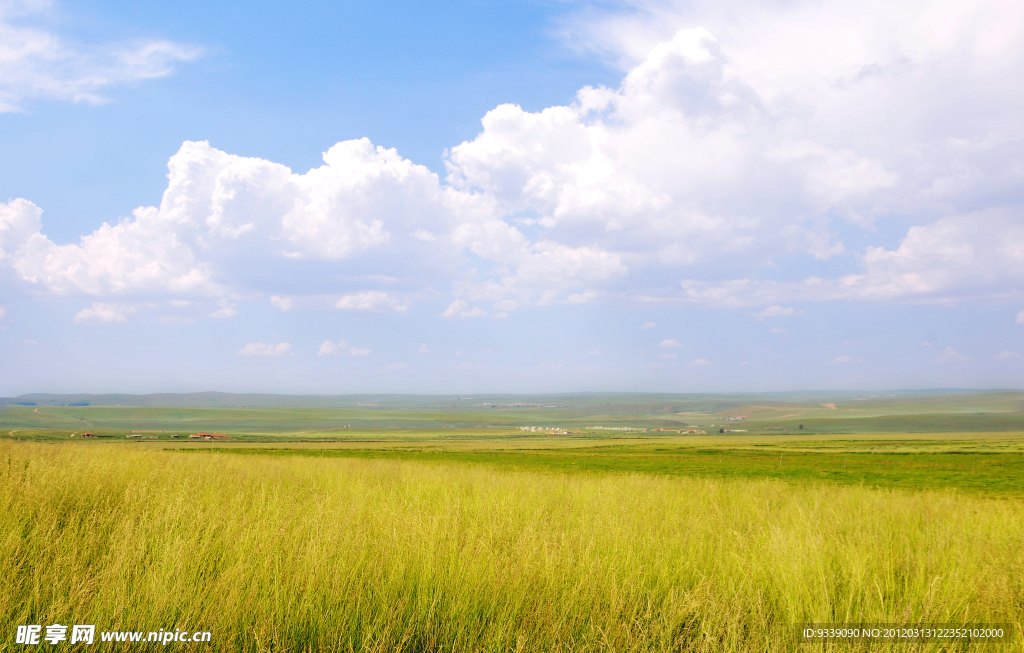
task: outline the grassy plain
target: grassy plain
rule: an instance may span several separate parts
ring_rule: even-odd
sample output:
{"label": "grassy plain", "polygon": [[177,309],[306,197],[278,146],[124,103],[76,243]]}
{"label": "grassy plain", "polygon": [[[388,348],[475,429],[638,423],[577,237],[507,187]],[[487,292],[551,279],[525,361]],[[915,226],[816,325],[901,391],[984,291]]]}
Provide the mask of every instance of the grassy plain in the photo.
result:
{"label": "grassy plain", "polygon": [[791,629],[794,622],[880,622],[977,621],[1021,623],[1024,583],[1024,502],[943,492],[903,492],[771,480],[670,477],[645,474],[572,474],[503,469],[482,465],[300,456],[183,454],[121,445],[93,447],[4,442],[0,451],[5,463],[0,499],[5,536],[0,547],[0,609],[5,633],[24,623],[97,623],[103,629],[210,629],[215,650],[529,650],[740,651],[797,649]]}
{"label": "grassy plain", "polygon": [[[824,645],[797,644],[792,625],[801,622],[1009,622],[1017,640],[998,649],[1024,652],[1024,429],[1007,429],[1020,420],[1018,397],[965,397],[929,407],[903,406],[892,414],[920,418],[921,432],[847,432],[843,420],[889,424],[884,407],[856,408],[860,414],[814,427],[811,417],[840,409],[797,405],[756,423],[760,404],[735,406],[684,420],[707,428],[743,411],[742,433],[688,436],[647,432],[591,432],[577,427],[591,423],[654,427],[666,422],[648,407],[631,415],[567,410],[563,421],[540,422],[545,411],[513,413],[530,422],[578,429],[576,436],[526,434],[484,409],[448,418],[436,411],[378,411],[342,432],[330,421],[356,418],[324,409],[11,407],[0,411],[0,651],[13,650],[17,624],[95,623],[98,630],[208,629],[212,643],[169,646],[224,651],[753,651],[826,650]],[[230,432],[230,442],[190,442],[170,438],[169,425]],[[968,419],[997,413],[985,430],[923,429],[950,415]],[[84,420],[107,439],[70,438]],[[126,441],[132,430],[160,430],[155,440]],[[896,650],[948,650],[938,644],[902,644]],[[866,644],[829,645],[828,650],[875,650]],[[783,431],[794,409],[805,428]]]}

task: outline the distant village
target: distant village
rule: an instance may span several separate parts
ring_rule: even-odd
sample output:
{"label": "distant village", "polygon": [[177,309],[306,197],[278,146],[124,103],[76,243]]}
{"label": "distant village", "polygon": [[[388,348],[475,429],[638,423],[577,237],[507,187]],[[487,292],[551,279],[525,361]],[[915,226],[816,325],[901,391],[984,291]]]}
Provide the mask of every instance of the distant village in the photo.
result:
{"label": "distant village", "polygon": [[[596,426],[585,427],[585,430],[618,431],[616,432],[637,432],[642,433],[649,432],[673,432],[681,434],[707,434],[705,430],[693,428],[678,429],[658,428],[651,429],[640,427],[628,427],[622,426],[618,427]],[[582,431],[571,431],[558,427],[519,426],[518,429],[525,432],[533,432],[564,435],[575,434],[580,434]]]}
{"label": "distant village", "polygon": [[[585,427],[575,430],[560,427],[548,426],[523,426],[517,427],[519,431],[531,433],[541,433],[553,435],[582,435],[583,430],[640,433],[674,433],[691,435],[706,434],[705,430],[694,428],[655,428],[620,426],[598,426]],[[176,439],[186,437],[180,434],[168,434],[163,431],[145,430],[136,430],[124,437],[130,440],[156,440],[163,436]],[[192,433],[187,436],[187,440],[224,441],[232,439],[226,434],[207,432]],[[72,433],[70,437],[93,438],[105,438],[116,437],[112,435],[97,435],[92,432]],[[740,417],[725,418],[727,422],[746,419],[745,415]],[[349,425],[342,427],[348,429]]]}
{"label": "distant village", "polygon": [[[202,432],[189,434],[187,439],[194,440],[204,440],[208,441],[219,440],[229,440],[230,438],[227,434],[217,433]],[[159,435],[165,433],[162,431],[135,431],[125,436],[126,439],[133,440],[159,439]],[[72,433],[71,437],[93,438],[114,437],[112,436],[98,436],[91,432],[83,432],[79,434]],[[177,438],[182,437],[178,434],[168,434],[172,438]]]}
{"label": "distant village", "polygon": [[525,403],[521,402],[511,403],[502,403],[487,402],[474,404],[475,406],[497,408],[497,407],[508,408],[562,408],[567,406],[547,405],[536,403]]}

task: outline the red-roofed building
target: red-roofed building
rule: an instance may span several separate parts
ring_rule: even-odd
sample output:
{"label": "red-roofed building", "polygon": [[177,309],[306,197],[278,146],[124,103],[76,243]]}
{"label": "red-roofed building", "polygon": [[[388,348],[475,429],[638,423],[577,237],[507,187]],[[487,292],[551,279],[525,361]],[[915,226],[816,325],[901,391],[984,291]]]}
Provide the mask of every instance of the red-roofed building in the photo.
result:
{"label": "red-roofed building", "polygon": [[215,440],[227,440],[230,438],[225,434],[220,434],[204,432],[202,433],[198,433],[190,434],[188,438],[192,439]]}

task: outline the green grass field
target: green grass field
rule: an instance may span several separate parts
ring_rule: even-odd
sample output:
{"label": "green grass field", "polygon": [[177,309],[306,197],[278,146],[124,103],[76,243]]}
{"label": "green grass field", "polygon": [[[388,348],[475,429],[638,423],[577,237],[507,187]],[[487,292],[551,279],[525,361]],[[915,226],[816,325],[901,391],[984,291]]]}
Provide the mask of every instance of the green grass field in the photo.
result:
{"label": "green grass field", "polygon": [[184,451],[267,456],[336,457],[413,461],[440,464],[477,464],[499,469],[578,474],[649,474],[679,477],[746,478],[768,478],[800,483],[855,485],[912,490],[947,489],[989,496],[1024,497],[1024,433],[996,439],[990,436],[961,434],[959,438],[923,439],[862,438],[822,441],[805,438],[781,438],[740,442],[711,437],[696,443],[677,438],[654,443],[594,443],[534,440],[508,449],[495,442],[427,443],[360,443],[340,448],[298,448],[286,446],[255,448],[242,446],[188,448]]}
{"label": "green grass field", "polygon": [[[332,414],[280,409],[270,427],[243,409],[51,408],[13,407],[0,412],[0,632],[0,650],[29,650],[13,642],[18,624],[96,624],[98,631],[204,630],[212,633],[210,644],[169,644],[170,648],[227,651],[638,651],[951,650],[948,644],[798,644],[793,631],[795,623],[1010,623],[1017,639],[991,650],[1024,651],[1024,433],[993,426],[987,431],[847,433],[838,427],[798,431],[697,435],[582,431],[576,436],[525,435],[513,425],[411,428],[397,410],[401,428],[365,424],[340,432],[311,429],[311,422]],[[160,432],[155,440],[127,441],[123,434],[173,420],[208,425],[208,410],[228,410],[237,427],[229,442],[185,442]],[[115,438],[82,440],[60,426],[59,420],[80,420],[83,411]],[[95,645],[97,649],[158,650],[165,646],[145,643]],[[924,411],[921,424],[941,421],[941,413]],[[961,644],[952,650],[990,650],[979,644]]]}

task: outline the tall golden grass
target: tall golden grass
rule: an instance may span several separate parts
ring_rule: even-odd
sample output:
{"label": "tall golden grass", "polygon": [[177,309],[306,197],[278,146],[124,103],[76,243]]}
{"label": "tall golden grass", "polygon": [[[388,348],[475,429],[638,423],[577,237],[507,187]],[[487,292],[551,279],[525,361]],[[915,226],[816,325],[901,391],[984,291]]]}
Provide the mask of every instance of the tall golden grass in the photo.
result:
{"label": "tall golden grass", "polygon": [[0,616],[4,650],[12,650],[17,624],[96,624],[98,630],[209,630],[214,650],[443,651],[764,651],[812,649],[795,643],[795,622],[1012,622],[1019,631],[1024,613],[1024,502],[930,492],[907,493],[856,487],[796,486],[774,481],[683,479],[630,475],[562,475],[390,461],[177,453],[104,446],[0,443]]}

